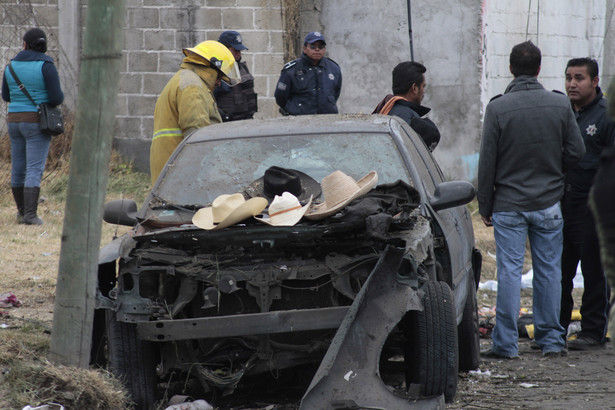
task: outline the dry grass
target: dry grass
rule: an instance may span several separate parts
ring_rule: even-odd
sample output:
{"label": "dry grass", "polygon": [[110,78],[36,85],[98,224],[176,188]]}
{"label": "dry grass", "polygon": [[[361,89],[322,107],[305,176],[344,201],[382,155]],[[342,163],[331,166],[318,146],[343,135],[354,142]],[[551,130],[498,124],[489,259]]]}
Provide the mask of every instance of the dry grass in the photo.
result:
{"label": "dry grass", "polygon": [[[129,408],[129,402],[121,384],[105,371],[69,368],[51,363],[46,359],[49,349],[57,275],[61,246],[70,146],[70,136],[54,138],[47,167],[41,187],[41,197],[45,199],[39,206],[39,214],[46,224],[40,226],[16,225],[16,210],[10,191],[10,151],[8,147],[8,136],[0,137],[0,246],[0,294],[11,292],[16,295],[22,305],[18,307],[0,308],[0,323],[9,327],[0,329],[0,408],[22,408],[27,405],[36,406],[52,402],[63,404],[68,409],[114,409]],[[151,187],[149,176],[133,171],[130,165],[121,163],[117,154],[113,154],[110,163],[110,177],[106,200],[126,197],[141,202]],[[129,227],[119,228],[103,223],[101,244],[106,244],[116,235],[124,233]]]}

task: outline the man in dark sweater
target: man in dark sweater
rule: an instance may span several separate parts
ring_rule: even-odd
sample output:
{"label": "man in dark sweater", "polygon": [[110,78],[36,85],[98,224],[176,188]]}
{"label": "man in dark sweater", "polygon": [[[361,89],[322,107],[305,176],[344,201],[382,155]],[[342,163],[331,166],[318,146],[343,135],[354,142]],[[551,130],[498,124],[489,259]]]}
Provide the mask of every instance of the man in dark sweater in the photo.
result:
{"label": "man in dark sweater", "polygon": [[405,120],[422,139],[430,151],[433,151],[439,142],[440,138],[440,134],[436,125],[429,118],[423,118],[431,109],[421,105],[425,93],[426,83],[425,74],[426,70],[425,66],[419,63],[407,61],[399,64],[395,67],[392,73],[392,90],[394,95],[389,94],[379,103],[373,113],[377,113],[398,116]]}
{"label": "man in dark sweater", "polygon": [[537,79],[541,63],[541,52],[535,45],[528,41],[514,46],[510,55],[510,70],[514,77],[503,95],[494,97],[486,107],[480,153],[478,175],[478,194],[479,212],[486,226],[493,226],[496,246],[497,278],[496,324],[492,333],[492,348],[483,355],[498,358],[514,358],[518,356],[518,339],[517,320],[519,315],[521,279],[526,241],[529,236],[532,257],[533,273],[533,314],[536,342],[546,357],[559,356],[566,353],[562,327],[560,323],[562,234],[563,224],[560,201],[564,193],[564,172],[575,165],[586,151],[568,99],[560,93],[546,91]]}
{"label": "man in dark sweater", "polygon": [[581,316],[581,330],[577,338],[569,341],[568,346],[570,350],[586,350],[604,347],[607,328],[608,294],[607,281],[601,263],[599,243],[592,214],[588,205],[589,193],[600,164],[600,156],[604,149],[614,144],[615,124],[607,115],[607,103],[599,86],[598,67],[596,60],[589,58],[576,58],[568,61],[565,73],[565,86],[569,98],[586,147],[586,153],[580,162],[565,174],[565,192],[562,202],[562,209],[564,220],[564,238],[562,260],[562,293],[560,322],[566,331],[570,322],[574,302],[572,296],[573,280],[577,272],[577,267],[580,261],[584,282],[584,288],[580,310]]}

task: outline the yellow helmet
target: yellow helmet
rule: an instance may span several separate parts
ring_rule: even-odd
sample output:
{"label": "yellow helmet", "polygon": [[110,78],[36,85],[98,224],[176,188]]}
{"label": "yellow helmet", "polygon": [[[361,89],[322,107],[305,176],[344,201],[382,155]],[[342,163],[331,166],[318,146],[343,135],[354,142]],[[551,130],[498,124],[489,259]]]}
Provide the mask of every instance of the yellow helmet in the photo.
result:
{"label": "yellow helmet", "polygon": [[[228,48],[219,42],[211,40],[207,40],[198,44],[197,46],[190,48],[183,49],[183,53],[188,57],[195,55],[200,57],[208,63],[207,65],[215,69],[222,75],[222,79],[231,85],[236,85],[242,80],[234,57]],[[196,63],[201,63],[201,61],[192,61]]]}

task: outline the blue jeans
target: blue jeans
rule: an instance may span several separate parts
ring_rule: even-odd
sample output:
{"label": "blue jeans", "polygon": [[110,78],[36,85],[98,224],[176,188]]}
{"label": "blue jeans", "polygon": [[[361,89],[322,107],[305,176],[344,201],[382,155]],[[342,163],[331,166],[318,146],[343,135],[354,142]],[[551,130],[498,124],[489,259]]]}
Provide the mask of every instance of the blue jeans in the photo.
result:
{"label": "blue jeans", "polygon": [[45,134],[40,131],[38,123],[26,122],[8,122],[8,128],[11,145],[12,171],[11,183],[12,187],[39,187],[40,185],[51,141],[51,136]]}
{"label": "blue jeans", "polygon": [[521,280],[526,240],[529,236],[532,259],[533,273],[533,317],[536,341],[544,353],[561,351],[564,347],[563,328],[560,324],[561,280],[561,261],[563,238],[563,221],[559,202],[544,210],[525,212],[494,212],[492,218],[496,246],[497,274],[498,283],[496,309],[496,324],[492,333],[492,350],[496,353],[507,356],[518,356],[518,334],[517,321],[520,309],[520,300]]}

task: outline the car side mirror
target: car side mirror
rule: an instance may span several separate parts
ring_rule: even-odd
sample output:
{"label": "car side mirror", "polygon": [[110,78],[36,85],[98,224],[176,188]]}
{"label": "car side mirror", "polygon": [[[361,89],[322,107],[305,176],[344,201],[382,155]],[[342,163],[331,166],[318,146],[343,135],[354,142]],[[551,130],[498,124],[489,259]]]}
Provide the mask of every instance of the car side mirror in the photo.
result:
{"label": "car side mirror", "polygon": [[434,196],[430,198],[430,203],[434,211],[436,211],[466,204],[473,200],[475,196],[475,188],[470,182],[464,181],[451,181],[447,182],[443,182],[436,186]]}
{"label": "car side mirror", "polygon": [[111,201],[105,204],[104,208],[103,219],[107,223],[119,225],[132,226],[136,224],[137,220],[136,216],[137,212],[137,206],[135,201],[130,199],[120,199]]}

